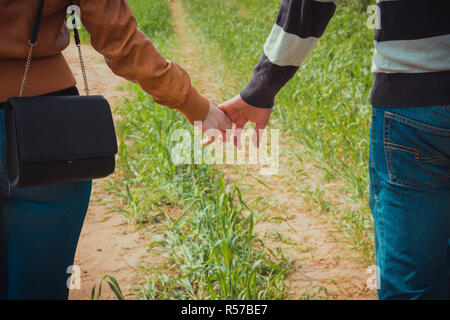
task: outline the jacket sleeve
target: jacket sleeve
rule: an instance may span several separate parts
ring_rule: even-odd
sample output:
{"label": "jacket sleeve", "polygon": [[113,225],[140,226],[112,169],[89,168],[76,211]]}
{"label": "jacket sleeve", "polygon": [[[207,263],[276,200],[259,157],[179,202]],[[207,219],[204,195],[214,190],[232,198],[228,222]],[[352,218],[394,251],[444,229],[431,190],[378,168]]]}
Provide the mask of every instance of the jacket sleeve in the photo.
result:
{"label": "jacket sleeve", "polygon": [[277,18],[276,22],[264,46],[264,49],[258,64],[254,69],[254,73],[250,81],[246,87],[241,93],[242,100],[251,105],[263,108],[273,108],[275,96],[281,89],[295,74],[303,62],[325,30],[331,18],[334,14],[338,0],[283,0]]}
{"label": "jacket sleeve", "polygon": [[204,120],[209,110],[209,101],[192,86],[190,78],[184,69],[175,63],[166,60],[158,51],[146,35],[137,28],[137,22],[125,0],[78,0],[73,3],[80,6],[82,22],[91,36],[91,45],[104,56],[107,64],[114,73],[130,81],[137,83],[147,92],[152,95],[154,100],[158,103],[181,111],[191,123],[196,120]]}

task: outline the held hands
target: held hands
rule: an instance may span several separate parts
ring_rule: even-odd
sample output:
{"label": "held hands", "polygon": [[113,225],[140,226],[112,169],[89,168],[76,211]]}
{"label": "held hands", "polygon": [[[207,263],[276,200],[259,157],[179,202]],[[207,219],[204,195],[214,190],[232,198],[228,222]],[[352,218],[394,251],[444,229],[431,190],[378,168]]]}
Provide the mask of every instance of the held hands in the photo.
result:
{"label": "held hands", "polygon": [[231,120],[236,126],[233,135],[234,139],[233,139],[235,147],[241,148],[241,133],[244,126],[248,121],[255,123],[255,131],[253,139],[257,146],[259,147],[260,138],[263,130],[268,124],[272,111],[271,109],[255,107],[248,104],[242,99],[240,95],[238,95],[220,105],[219,108],[226,113]]}
{"label": "held hands", "polygon": [[213,129],[220,130],[222,134],[222,139],[225,140],[226,138],[226,129],[232,129],[232,123],[229,117],[221,110],[217,106],[213,101],[210,101],[209,110],[207,116],[204,121],[203,119],[201,131],[206,136],[205,140],[203,140],[201,144],[206,146],[210,144],[215,141],[215,136],[210,134],[212,132],[207,130]]}
{"label": "held hands", "polygon": [[215,136],[211,134],[212,130],[208,132],[209,129],[214,129],[219,130],[222,134],[221,140],[225,141],[228,140],[227,133],[226,134],[227,129],[232,129],[232,123],[236,124],[233,134],[233,142],[236,147],[241,148],[241,132],[245,124],[249,121],[255,123],[254,143],[259,147],[260,138],[263,130],[264,130],[268,123],[272,112],[272,109],[261,108],[252,106],[248,104],[238,95],[218,106],[212,101],[210,101],[209,111],[204,121],[203,119],[201,131],[206,137],[201,144],[206,146],[215,141]]}

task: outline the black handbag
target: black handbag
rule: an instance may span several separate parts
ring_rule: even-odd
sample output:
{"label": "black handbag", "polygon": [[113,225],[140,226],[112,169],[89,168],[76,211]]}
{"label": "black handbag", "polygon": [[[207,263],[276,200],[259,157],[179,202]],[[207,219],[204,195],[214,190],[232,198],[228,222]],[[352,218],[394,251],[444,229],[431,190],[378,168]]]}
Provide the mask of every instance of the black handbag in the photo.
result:
{"label": "black handbag", "polygon": [[115,171],[115,156],[117,152],[117,143],[113,120],[109,104],[104,97],[97,95],[89,96],[89,92],[78,33],[74,28],[75,40],[79,53],[86,95],[22,97],[32,57],[32,51],[37,42],[40,22],[44,4],[44,0],[40,0],[33,30],[29,43],[30,47],[19,97],[9,98],[6,103],[5,119],[6,123],[6,156],[7,174],[10,185],[17,187],[24,187],[80,181],[106,177]]}

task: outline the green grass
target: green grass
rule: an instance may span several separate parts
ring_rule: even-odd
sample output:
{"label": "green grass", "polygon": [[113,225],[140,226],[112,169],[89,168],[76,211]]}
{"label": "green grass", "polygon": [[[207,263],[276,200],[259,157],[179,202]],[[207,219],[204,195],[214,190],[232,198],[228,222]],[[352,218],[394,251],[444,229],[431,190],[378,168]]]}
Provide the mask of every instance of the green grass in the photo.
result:
{"label": "green grass", "polygon": [[234,184],[227,185],[222,173],[213,166],[203,165],[174,165],[170,156],[170,151],[177,142],[170,139],[172,133],[178,128],[188,128],[188,125],[181,115],[167,108],[156,105],[149,96],[136,87],[132,87],[133,98],[122,103],[118,110],[123,119],[118,128],[119,135],[123,141],[120,147],[119,174],[116,181],[110,185],[110,190],[119,195],[122,202],[119,208],[131,223],[148,226],[163,227],[162,240],[151,242],[150,247],[159,246],[163,248],[163,255],[167,260],[162,272],[150,273],[139,291],[139,297],[146,299],[250,299],[281,298],[285,292],[283,280],[286,271],[287,263],[280,254],[271,253],[255,235],[253,230],[254,218],[252,214],[244,216],[245,204],[241,198],[239,190]]}
{"label": "green grass", "polygon": [[[153,102],[150,96],[134,85],[129,85],[130,98],[119,104],[116,112],[122,117],[117,131],[121,140],[116,180],[109,185],[109,189],[118,195],[117,207],[133,225],[160,230],[160,237],[149,244],[149,248],[161,253],[165,259],[164,264],[143,269],[145,278],[136,290],[139,299],[277,299],[285,297],[286,290],[284,282],[289,265],[281,251],[271,252],[254,233],[255,214],[243,201],[238,186],[228,183],[221,172],[213,165],[175,165],[169,153],[177,142],[169,139],[176,129],[191,129],[181,114]],[[315,189],[298,181],[298,189],[318,211],[333,218],[337,227],[360,252],[366,262],[371,263],[373,259],[372,238],[373,223],[366,203],[368,189],[367,162],[370,110],[368,98],[371,85],[370,62],[372,51],[371,31],[366,28],[365,2],[354,0],[342,1],[327,31],[294,79],[280,93],[277,100],[272,127],[280,127],[294,142],[288,147],[295,151],[295,145],[301,143],[307,148],[308,154],[298,155],[302,161],[316,160],[328,180],[341,182],[341,187],[337,190],[351,206],[341,207],[324,197],[330,191],[321,187]],[[251,69],[257,62],[265,40],[273,24],[281,0],[181,0],[191,21],[210,42],[204,49],[210,52],[218,52],[223,57],[228,75],[234,81],[223,90],[227,94],[235,94],[244,87],[251,75]],[[129,0],[130,5],[137,17],[141,29],[148,34],[158,49],[168,58],[176,45],[167,0]],[[304,297],[320,297],[322,290]]]}
{"label": "green grass", "polygon": [[[366,27],[367,14],[366,7],[375,1],[346,0],[339,3],[337,11],[326,32],[294,78],[280,93],[277,98],[272,127],[281,127],[284,133],[290,135],[296,143],[300,143],[307,147],[308,155],[301,155],[302,159],[318,161],[328,181],[340,181],[341,188],[337,191],[352,207],[342,209],[335,203],[322,213],[332,216],[338,229],[349,239],[349,243],[360,251],[364,260],[369,264],[373,262],[373,241],[372,237],[373,221],[367,204],[368,192],[368,156],[370,113],[369,95],[372,82],[370,70],[372,51],[372,31]],[[231,94],[235,94],[242,90],[251,76],[252,68],[258,61],[264,42],[274,23],[280,0],[218,0],[214,1],[192,0],[182,0],[184,7],[190,19],[211,41],[210,46],[222,53],[229,72],[236,81],[227,91]],[[298,185],[299,190],[305,191],[306,195],[318,193],[308,186]],[[323,205],[322,199],[316,207],[319,211]]]}
{"label": "green grass", "polygon": [[[173,32],[171,23],[167,23],[166,18],[170,16],[170,9],[167,5],[166,1],[151,1],[129,0],[127,1],[138,23],[138,28],[147,34],[152,40],[154,39],[160,45],[157,47],[167,47],[170,39],[168,36]],[[90,36],[84,26],[79,30],[80,37],[82,42],[86,43],[90,43]]]}
{"label": "green grass", "polygon": [[[282,298],[285,293],[284,280],[289,265],[280,252],[273,252],[265,247],[253,230],[255,217],[242,200],[239,189],[236,185],[227,183],[221,171],[211,165],[174,165],[170,153],[178,142],[170,140],[174,131],[183,128],[193,131],[181,114],[153,102],[150,96],[133,84],[127,88],[131,96],[119,104],[116,111],[122,117],[117,129],[121,141],[116,179],[108,185],[109,190],[118,195],[119,202],[115,205],[127,218],[130,224],[145,228],[160,230],[160,238],[149,244],[149,249],[158,247],[166,262],[156,268],[146,268],[144,280],[137,290],[138,299],[272,299]],[[158,49],[166,55],[173,49],[173,31],[167,2],[163,0],[128,1],[136,14],[141,28],[148,34]]]}

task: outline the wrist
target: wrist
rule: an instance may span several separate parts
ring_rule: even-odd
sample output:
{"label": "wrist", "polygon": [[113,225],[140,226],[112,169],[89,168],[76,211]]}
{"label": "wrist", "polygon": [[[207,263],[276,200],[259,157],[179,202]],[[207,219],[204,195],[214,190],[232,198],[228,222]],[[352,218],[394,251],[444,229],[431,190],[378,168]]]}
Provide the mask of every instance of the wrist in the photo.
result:
{"label": "wrist", "polygon": [[183,113],[187,120],[192,124],[194,124],[194,121],[203,121],[207,117],[210,107],[210,101],[196,90],[195,87],[191,86],[185,101],[177,110]]}
{"label": "wrist", "polygon": [[273,108],[274,102],[275,97],[278,92],[278,90],[272,87],[267,85],[259,79],[254,75],[248,84],[245,88],[240,94],[242,100],[249,105],[256,107],[268,109]]}

